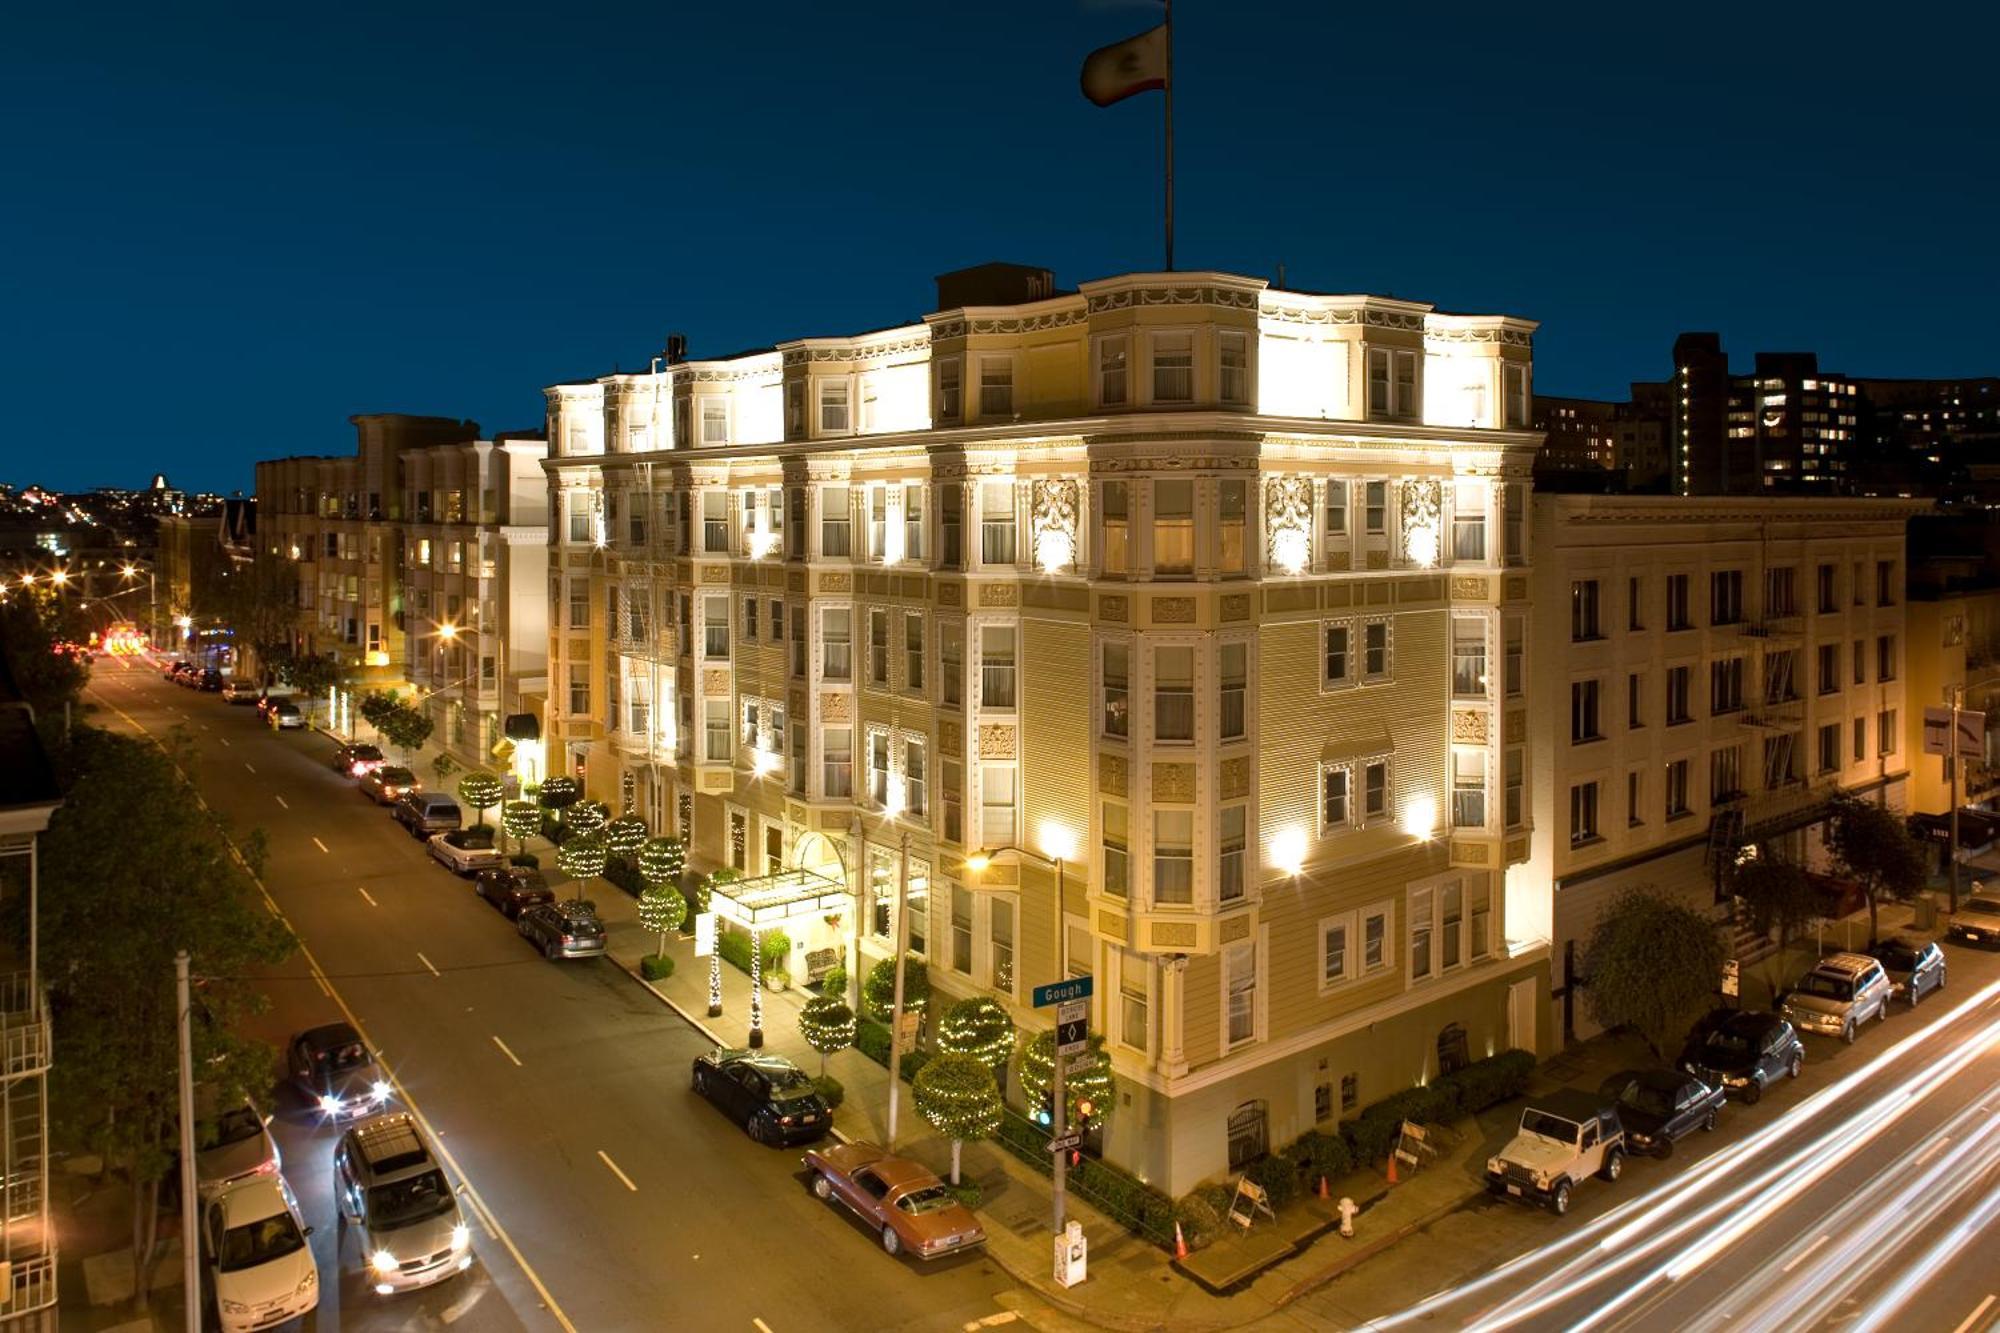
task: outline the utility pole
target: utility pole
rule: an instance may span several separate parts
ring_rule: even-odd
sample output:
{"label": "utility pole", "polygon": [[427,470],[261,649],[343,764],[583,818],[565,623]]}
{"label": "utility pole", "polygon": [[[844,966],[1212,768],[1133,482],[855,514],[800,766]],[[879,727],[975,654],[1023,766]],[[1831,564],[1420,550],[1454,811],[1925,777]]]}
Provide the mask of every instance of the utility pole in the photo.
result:
{"label": "utility pole", "polygon": [[[1066,901],[1063,858],[1053,858],[1056,874],[1053,912],[1057,966],[1055,980],[1059,983],[1068,980],[1066,947],[1067,937],[1065,917]],[[1051,1138],[1060,1139],[1067,1134],[1067,1114],[1065,1069],[1066,1059],[1052,1033],[1052,1079]],[[1065,1148],[1054,1154],[1052,1169],[1052,1207],[1053,1233],[1062,1236],[1066,1219],[1066,1183],[1069,1149]]]}
{"label": "utility pole", "polygon": [[1946,763],[1950,782],[1950,797],[1949,912],[1955,915],[1958,909],[1960,874],[1959,858],[1960,838],[1960,775],[1963,759],[1959,743],[1959,722],[1963,699],[1963,686],[1949,686],[1950,702],[1950,739],[1948,743]]}
{"label": "utility pole", "polygon": [[183,949],[175,955],[178,1017],[178,1076],[180,1167],[185,1328],[187,1333],[201,1333],[201,1306],[192,1065],[192,1037],[189,954]]}
{"label": "utility pole", "polygon": [[908,939],[909,833],[904,829],[901,833],[896,918],[894,980],[889,1071],[890,1075],[886,1147],[893,1151],[895,1145],[898,1115],[905,987],[905,960]]}

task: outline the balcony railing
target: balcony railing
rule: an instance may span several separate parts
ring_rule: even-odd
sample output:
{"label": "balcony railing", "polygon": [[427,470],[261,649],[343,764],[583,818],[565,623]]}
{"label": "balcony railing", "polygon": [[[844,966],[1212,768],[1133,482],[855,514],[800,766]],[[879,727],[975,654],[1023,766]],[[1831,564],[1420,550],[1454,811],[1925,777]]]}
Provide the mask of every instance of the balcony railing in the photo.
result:
{"label": "balcony railing", "polygon": [[12,1078],[46,1071],[50,1063],[50,1027],[42,989],[30,973],[16,972],[0,978],[0,1077]]}

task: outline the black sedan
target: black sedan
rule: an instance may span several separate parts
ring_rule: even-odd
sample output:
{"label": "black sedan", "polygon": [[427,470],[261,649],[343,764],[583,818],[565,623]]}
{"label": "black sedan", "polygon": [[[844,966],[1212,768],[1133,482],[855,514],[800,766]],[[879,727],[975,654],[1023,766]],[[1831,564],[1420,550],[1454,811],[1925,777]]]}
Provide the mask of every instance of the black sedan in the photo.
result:
{"label": "black sedan", "polygon": [[344,776],[359,778],[380,767],[386,762],[382,752],[376,745],[356,742],[344,744],[337,748],[333,755],[331,763],[332,768]]}
{"label": "black sedan", "polygon": [[526,908],[554,901],[554,896],[539,870],[530,867],[504,866],[479,871],[475,880],[475,892],[499,909],[509,920],[517,919]]}
{"label": "black sedan", "polygon": [[1713,1132],[1726,1097],[1720,1086],[1712,1086],[1691,1075],[1669,1068],[1624,1071],[1603,1083],[1602,1095],[1615,1101],[1630,1151],[1664,1159],[1671,1156],[1676,1141],[1697,1129]]}
{"label": "black sedan", "polygon": [[301,1094],[331,1119],[352,1118],[374,1113],[386,1105],[393,1091],[356,1029],[344,1022],[335,1022],[301,1032],[294,1037],[287,1050],[287,1073]]}
{"label": "black sedan", "polygon": [[594,903],[577,899],[537,904],[522,910],[516,917],[517,931],[537,947],[551,960],[597,956],[605,952],[606,938],[604,927],[595,912]]}
{"label": "black sedan", "polygon": [[1781,1016],[1764,1012],[1717,1010],[1696,1027],[1676,1067],[1711,1086],[1719,1086],[1754,1104],[1770,1084],[1785,1076],[1798,1078],[1803,1063],[1804,1047],[1792,1025]]}
{"label": "black sedan", "polygon": [[769,1145],[793,1145],[816,1141],[831,1128],[832,1113],[809,1077],[787,1058],[761,1051],[721,1047],[697,1057],[693,1063],[692,1084],[694,1091],[724,1111],[756,1141]]}
{"label": "black sedan", "polygon": [[1895,937],[1876,946],[1869,953],[1881,963],[1892,984],[1892,994],[1913,1008],[1931,991],[1943,989],[1946,981],[1946,961],[1942,950],[1936,942]]}

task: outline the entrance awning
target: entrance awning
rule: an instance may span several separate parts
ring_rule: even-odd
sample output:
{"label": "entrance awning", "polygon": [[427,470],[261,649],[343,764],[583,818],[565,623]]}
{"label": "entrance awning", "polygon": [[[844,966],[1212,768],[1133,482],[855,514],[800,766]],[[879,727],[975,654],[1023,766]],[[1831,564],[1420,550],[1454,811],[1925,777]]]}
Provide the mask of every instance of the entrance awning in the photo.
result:
{"label": "entrance awning", "polygon": [[772,930],[790,921],[847,910],[850,894],[841,882],[811,870],[796,868],[753,879],[735,881],[712,886],[710,906],[720,919],[752,932]]}

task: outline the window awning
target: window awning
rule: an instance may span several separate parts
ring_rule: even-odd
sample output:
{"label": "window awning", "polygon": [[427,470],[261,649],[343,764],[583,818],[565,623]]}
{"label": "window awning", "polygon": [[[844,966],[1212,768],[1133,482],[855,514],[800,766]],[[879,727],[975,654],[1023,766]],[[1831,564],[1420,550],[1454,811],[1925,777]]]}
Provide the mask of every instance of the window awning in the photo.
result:
{"label": "window awning", "polygon": [[841,882],[811,870],[796,868],[761,877],[714,885],[711,890],[710,908],[724,921],[755,932],[773,929],[790,921],[847,910],[851,896]]}

